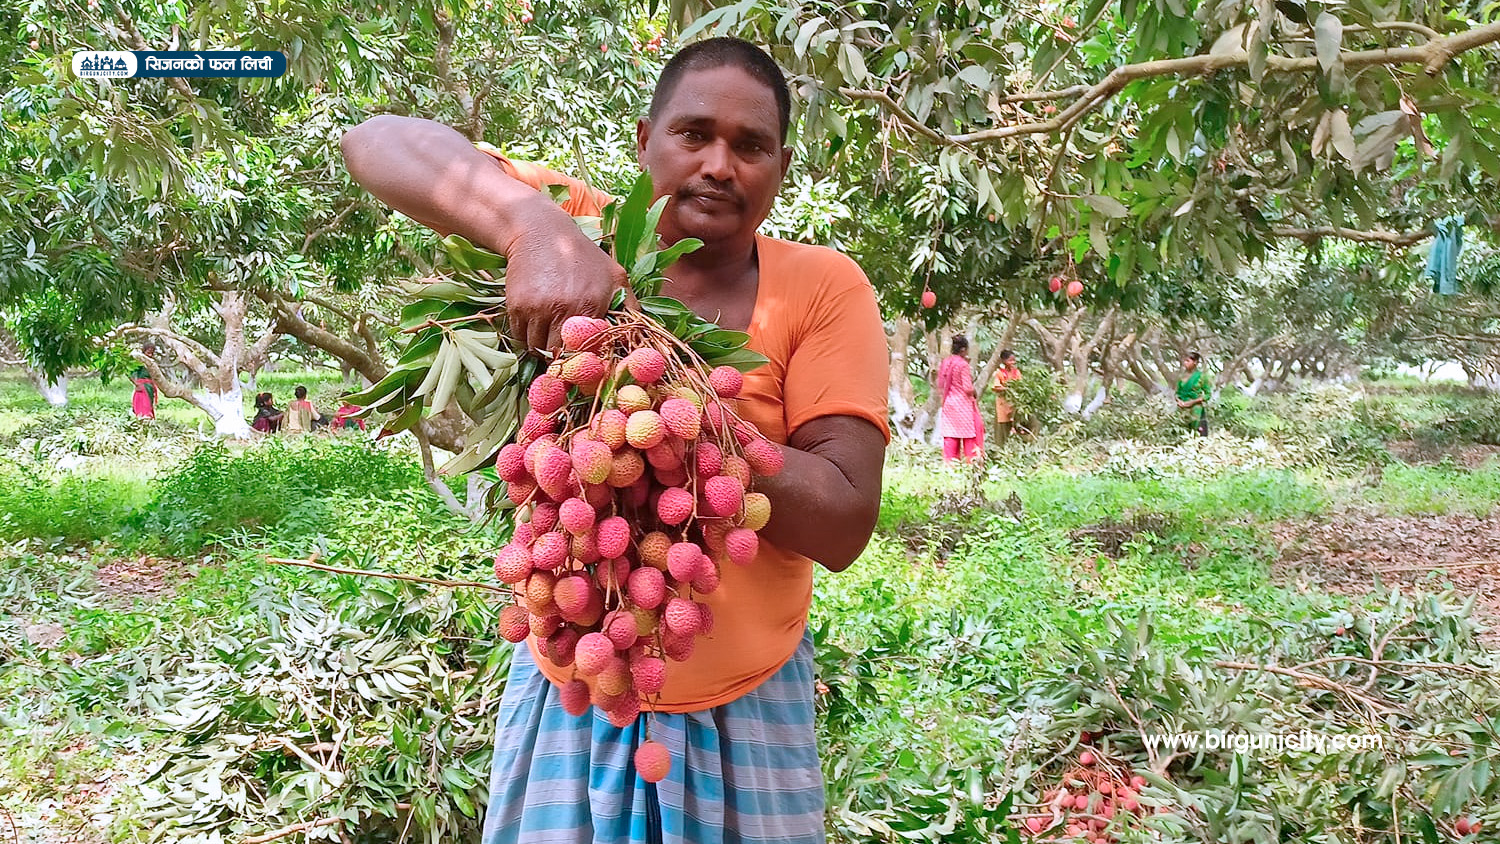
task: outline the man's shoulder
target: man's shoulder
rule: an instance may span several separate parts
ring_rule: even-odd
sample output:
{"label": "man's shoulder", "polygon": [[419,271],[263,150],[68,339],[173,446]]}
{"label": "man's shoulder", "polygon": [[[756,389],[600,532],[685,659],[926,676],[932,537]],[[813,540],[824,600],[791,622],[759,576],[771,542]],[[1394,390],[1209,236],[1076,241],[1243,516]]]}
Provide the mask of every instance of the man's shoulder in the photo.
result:
{"label": "man's shoulder", "polygon": [[777,254],[779,262],[796,267],[799,273],[817,272],[828,280],[854,282],[868,285],[869,281],[861,267],[853,258],[838,250],[826,246],[802,243],[763,235],[761,241]]}

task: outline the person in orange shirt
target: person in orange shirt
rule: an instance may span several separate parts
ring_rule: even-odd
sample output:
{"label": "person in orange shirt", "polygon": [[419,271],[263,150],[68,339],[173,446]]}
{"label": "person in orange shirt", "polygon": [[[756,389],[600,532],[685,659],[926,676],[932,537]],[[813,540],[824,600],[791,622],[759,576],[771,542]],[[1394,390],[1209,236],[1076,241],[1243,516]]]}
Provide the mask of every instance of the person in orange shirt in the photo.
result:
{"label": "person in orange shirt", "polygon": [[1016,357],[1013,351],[1006,349],[1001,352],[999,364],[994,376],[993,385],[996,397],[997,444],[1004,447],[1014,427],[1014,407],[1006,396],[1006,388],[1009,382],[1015,381],[1021,377],[1021,372],[1016,364]]}
{"label": "person in orange shirt", "polygon": [[[716,622],[685,662],[674,663],[661,698],[629,726],[617,728],[595,710],[571,717],[560,707],[557,684],[573,676],[531,647],[516,650],[499,717],[484,844],[617,842],[814,844],[825,840],[823,787],[814,734],[812,646],[806,631],[815,563],[834,573],[849,567],[868,543],[878,514],[887,423],[888,352],[874,291],[856,263],[834,251],[758,235],[789,167],[790,96],[783,72],[761,49],[735,38],[700,41],[681,50],[664,68],[646,117],[637,122],[637,157],[668,204],[657,231],[665,245],[693,236],[705,244],[669,268],[663,292],[726,328],[746,330],[769,364],[746,375],[739,412],[782,448],[784,470],[756,485],[771,498],[773,515],[752,565],[723,567],[720,588],[706,597]],[[559,349],[561,322],[572,314],[602,315],[625,274],[568,216],[596,214],[609,197],[574,179],[476,147],[448,127],[418,119],[380,115],[347,132],[341,144],[351,175],[378,198],[441,233],[454,232],[506,256],[509,333],[535,350]],[[633,770],[632,752],[650,728],[651,738],[667,745],[674,762],[666,780],[646,784]],[[569,197],[561,209],[536,188],[567,184]]]}

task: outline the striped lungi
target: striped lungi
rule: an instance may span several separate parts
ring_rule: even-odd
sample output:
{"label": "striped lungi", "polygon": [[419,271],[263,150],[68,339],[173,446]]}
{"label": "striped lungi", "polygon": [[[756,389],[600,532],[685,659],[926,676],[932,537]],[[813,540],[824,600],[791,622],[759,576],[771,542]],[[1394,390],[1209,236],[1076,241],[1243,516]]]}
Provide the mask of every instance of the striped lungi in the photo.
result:
{"label": "striped lungi", "polygon": [[[500,710],[483,844],[808,844],[824,842],[824,793],[814,731],[812,640],[805,635],[792,659],[757,689],[721,707],[685,714],[643,713],[631,727],[617,728],[593,708],[581,716],[570,716],[561,706],[557,689],[539,672],[527,646],[517,646]],[[633,770],[632,756],[650,723],[650,737],[668,748],[673,764],[666,780],[647,785]]]}

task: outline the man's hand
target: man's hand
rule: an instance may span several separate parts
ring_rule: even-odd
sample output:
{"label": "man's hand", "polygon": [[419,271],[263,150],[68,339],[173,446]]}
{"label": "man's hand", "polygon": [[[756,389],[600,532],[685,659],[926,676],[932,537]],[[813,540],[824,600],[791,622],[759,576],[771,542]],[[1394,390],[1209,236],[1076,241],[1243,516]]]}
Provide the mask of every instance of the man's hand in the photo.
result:
{"label": "man's hand", "polygon": [[586,236],[569,219],[564,225],[538,226],[522,232],[507,247],[506,304],[511,336],[531,349],[556,352],[561,346],[560,326],[569,317],[575,315],[602,317],[608,309],[615,290],[627,284],[626,271]]}
{"label": "man's hand", "polygon": [[384,203],[442,234],[457,233],[478,245],[507,256],[507,305],[512,336],[532,349],[554,350],[560,347],[560,324],[571,315],[603,316],[616,289],[625,281],[625,271],[585,236],[565,211],[540,192],[510,176],[497,162],[451,128],[429,120],[383,115],[372,118],[348,131],[340,142],[346,165],[353,179]]}

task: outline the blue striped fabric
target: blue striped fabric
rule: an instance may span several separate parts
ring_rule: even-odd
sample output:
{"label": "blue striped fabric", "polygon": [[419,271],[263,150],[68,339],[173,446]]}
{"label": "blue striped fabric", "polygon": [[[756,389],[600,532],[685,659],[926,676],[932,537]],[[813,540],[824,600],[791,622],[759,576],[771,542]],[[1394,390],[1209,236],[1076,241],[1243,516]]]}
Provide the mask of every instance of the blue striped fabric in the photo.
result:
{"label": "blue striped fabric", "polygon": [[[594,709],[576,718],[562,709],[556,688],[539,673],[527,647],[517,646],[500,710],[483,844],[822,844],[824,840],[824,793],[814,731],[812,643],[806,635],[791,660],[766,682],[740,699],[710,710],[684,714],[643,713],[631,727],[615,728]],[[668,747],[673,765],[667,778],[653,786],[636,777],[632,762],[633,752],[648,736]]]}

